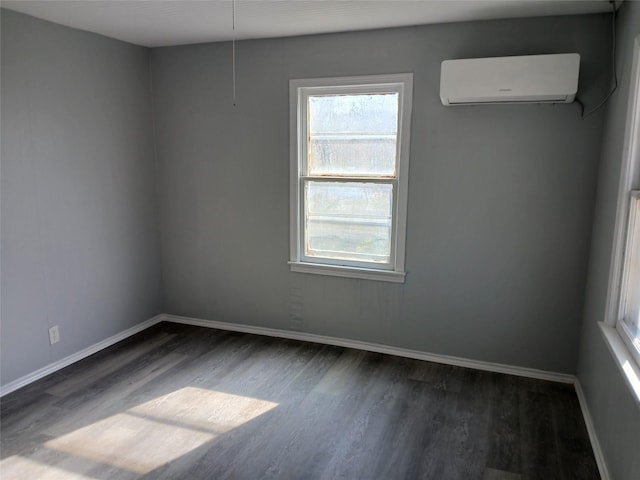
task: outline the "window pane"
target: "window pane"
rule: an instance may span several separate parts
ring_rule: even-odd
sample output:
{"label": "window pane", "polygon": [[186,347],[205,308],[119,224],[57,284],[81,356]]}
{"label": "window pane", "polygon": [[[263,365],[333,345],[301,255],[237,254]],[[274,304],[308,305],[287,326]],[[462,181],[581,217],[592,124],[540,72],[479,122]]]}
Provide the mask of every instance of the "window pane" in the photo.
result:
{"label": "window pane", "polygon": [[625,256],[625,281],[622,292],[623,297],[622,308],[622,322],[624,323],[625,331],[630,335],[632,342],[640,353],[640,322],[639,318],[640,314],[640,206],[638,198],[632,196],[631,201],[627,250]]}
{"label": "window pane", "polygon": [[390,259],[393,193],[393,186],[389,184],[321,182],[309,181],[305,185],[306,227],[305,250],[307,256],[335,259],[389,263]]}
{"label": "window pane", "polygon": [[309,131],[308,160],[308,171],[310,175],[390,176],[394,176],[396,171],[397,134],[399,93],[379,94],[308,96]]}

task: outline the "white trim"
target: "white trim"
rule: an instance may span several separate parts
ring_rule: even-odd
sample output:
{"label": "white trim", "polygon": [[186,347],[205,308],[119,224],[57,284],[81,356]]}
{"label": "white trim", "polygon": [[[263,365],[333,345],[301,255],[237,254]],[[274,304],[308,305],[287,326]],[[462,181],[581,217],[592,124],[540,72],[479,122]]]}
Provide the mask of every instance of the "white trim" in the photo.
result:
{"label": "white trim", "polygon": [[610,480],[609,472],[606,463],[604,455],[597,437],[596,431],[588,406],[584,393],[580,383],[576,378],[574,385],[589,437],[594,455],[599,471],[602,480]]}
{"label": "white trim", "polygon": [[431,353],[372,343],[315,334],[224,322],[165,314],[161,316],[163,321],[196,326],[288,339],[304,341],[356,349],[449,365],[457,366],[492,372],[563,383],[575,384],[575,375],[552,372],[524,367],[511,366],[497,363],[480,361],[458,357]]}
{"label": "white trim", "polygon": [[398,181],[398,190],[397,195],[394,195],[396,210],[394,217],[395,227],[395,242],[394,246],[395,258],[395,270],[403,273],[406,267],[405,261],[406,253],[406,239],[408,208],[408,199],[410,156],[411,121],[413,106],[413,74],[403,74],[402,95],[402,101],[403,107],[398,130],[401,139],[399,156],[397,177]]}
{"label": "white trim", "polygon": [[316,274],[343,277],[400,283],[404,283],[406,273],[397,271],[387,270],[376,270],[369,268],[364,268],[348,267],[335,265],[321,264],[317,264],[302,262],[289,262],[291,272]]}
{"label": "white trim", "polygon": [[[290,80],[289,94],[290,152],[290,247],[290,260],[299,259],[298,234],[300,230],[300,214],[299,210],[300,198],[299,174],[302,143],[298,137],[298,133],[301,128],[300,123],[303,116],[301,111],[302,107],[298,101],[298,84],[296,80]],[[292,119],[296,119],[295,123]]]}
{"label": "white trim", "polygon": [[605,342],[609,348],[615,361],[621,372],[623,377],[628,385],[636,403],[640,408],[640,368],[636,362],[635,358],[631,354],[627,346],[624,342],[616,328],[605,324],[604,322],[599,322],[599,325],[605,338]]}
{"label": "white trim", "polygon": [[82,350],[28,374],[0,387],[0,397],[1,397],[40,379],[104,349],[114,344],[140,332],[162,321],[164,315],[158,315],[150,319],[140,323],[130,328]]}
{"label": "white trim", "polygon": [[[404,82],[408,76],[412,76],[414,73],[393,73],[389,74],[381,74],[331,77],[327,77],[306,79],[291,79],[290,84],[296,89],[302,87],[318,87],[319,92],[321,87],[328,87],[328,91],[332,91],[335,86],[344,87],[353,86],[348,93],[365,93],[370,90],[368,87],[377,88],[382,87],[386,84],[390,85]],[[367,87],[364,89],[360,87]]]}

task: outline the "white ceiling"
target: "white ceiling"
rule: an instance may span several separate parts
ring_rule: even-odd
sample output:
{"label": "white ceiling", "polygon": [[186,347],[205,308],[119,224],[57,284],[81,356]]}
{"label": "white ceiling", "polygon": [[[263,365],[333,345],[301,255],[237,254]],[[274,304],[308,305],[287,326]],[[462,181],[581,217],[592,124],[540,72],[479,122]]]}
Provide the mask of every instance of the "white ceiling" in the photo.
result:
{"label": "white ceiling", "polygon": [[242,39],[277,37],[460,21],[539,16],[610,12],[611,6],[607,0],[318,0],[235,0],[235,32],[232,28],[233,0],[2,0],[0,6],[64,25],[100,34],[135,44],[150,47]]}

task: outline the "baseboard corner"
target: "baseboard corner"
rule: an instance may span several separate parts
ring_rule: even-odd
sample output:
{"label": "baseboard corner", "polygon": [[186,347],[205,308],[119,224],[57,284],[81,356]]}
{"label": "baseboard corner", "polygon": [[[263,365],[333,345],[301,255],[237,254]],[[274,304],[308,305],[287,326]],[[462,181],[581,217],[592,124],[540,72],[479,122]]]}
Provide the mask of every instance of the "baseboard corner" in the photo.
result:
{"label": "baseboard corner", "polygon": [[160,314],[151,318],[97,343],[30,373],[10,382],[5,385],[0,386],[0,398],[34,382],[46,376],[102,350],[116,343],[140,332],[164,320],[164,314]]}

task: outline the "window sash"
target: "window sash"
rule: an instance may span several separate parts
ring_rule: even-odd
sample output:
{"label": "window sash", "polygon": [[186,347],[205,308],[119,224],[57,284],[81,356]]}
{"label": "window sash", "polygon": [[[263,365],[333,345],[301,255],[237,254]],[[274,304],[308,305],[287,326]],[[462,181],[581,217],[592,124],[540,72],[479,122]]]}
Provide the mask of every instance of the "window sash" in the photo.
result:
{"label": "window sash", "polygon": [[[341,92],[320,95],[313,91],[304,91],[300,99],[308,110],[305,116],[306,121],[304,125],[307,151],[305,156],[307,160],[304,175],[330,175],[348,177],[352,176],[381,177],[396,177],[399,153],[398,144],[398,133],[401,95],[397,87],[364,94],[358,94]],[[350,112],[346,116],[334,115],[336,108],[341,109],[348,105]]]}
{"label": "window sash", "polygon": [[[300,197],[300,213],[299,226],[298,247],[300,261],[307,263],[340,266],[347,266],[359,268],[370,268],[382,270],[395,270],[395,256],[397,237],[397,201],[398,197],[397,193],[398,183],[396,179],[388,179],[376,178],[374,182],[369,177],[361,178],[325,177],[301,177],[299,185]],[[322,256],[317,256],[307,255],[307,224],[306,185],[309,181],[318,182],[327,182],[344,184],[355,183],[373,183],[390,185],[392,189],[390,247],[389,262],[381,262],[342,258],[334,258]]]}
{"label": "window sash", "polygon": [[[298,92],[298,120],[299,176],[309,176],[309,147],[311,135],[309,129],[309,120],[308,101],[309,97],[322,95],[333,96],[345,94],[353,95],[362,94],[398,94],[398,115],[396,133],[396,155],[395,162],[396,166],[393,177],[397,178],[401,160],[402,125],[404,84],[373,84],[369,85],[356,85],[313,87],[299,87]],[[388,175],[381,175],[367,174],[360,177],[372,178],[389,177]],[[344,178],[354,178],[358,175],[339,175]],[[356,135],[348,134],[347,136],[353,137]]]}

